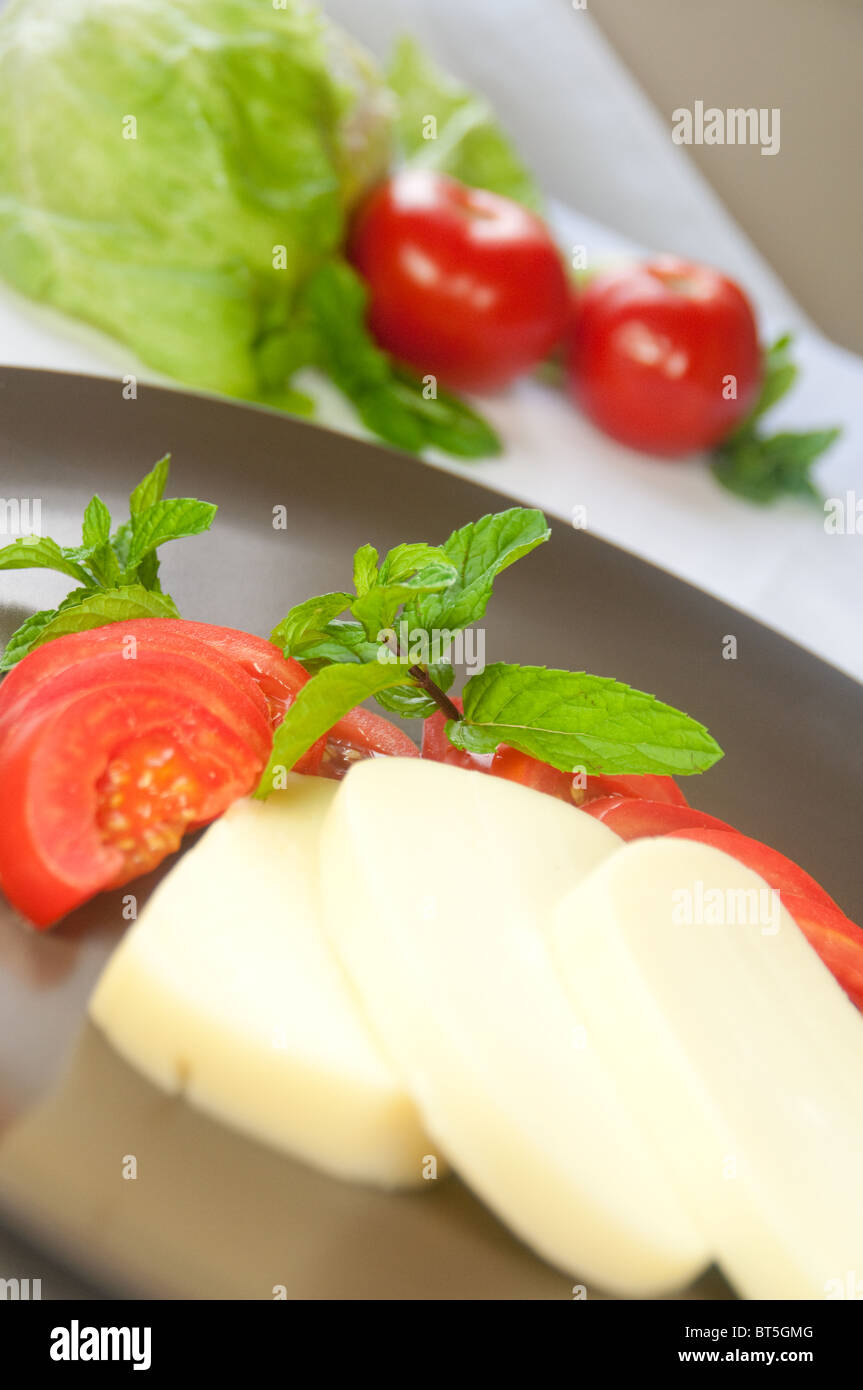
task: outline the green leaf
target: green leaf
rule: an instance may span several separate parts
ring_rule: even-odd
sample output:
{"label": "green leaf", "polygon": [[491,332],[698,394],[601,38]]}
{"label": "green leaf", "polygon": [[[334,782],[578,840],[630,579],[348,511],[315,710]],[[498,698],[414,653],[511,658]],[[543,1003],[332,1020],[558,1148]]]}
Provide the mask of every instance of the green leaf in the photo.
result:
{"label": "green leaf", "polygon": [[729,491],[758,505],[768,505],[783,496],[795,496],[821,503],[821,496],[811,477],[812,466],[840,435],[840,429],[830,428],[798,433],[786,431],[770,436],[760,433],[758,423],[764,414],[790,390],[799,373],[790,356],[792,337],[787,334],[775,341],[765,353],[763,383],[757,403],[743,424],[713,451],[711,467],[718,482]]}
{"label": "green leaf", "polygon": [[443,545],[447,560],[456,567],[457,578],[453,585],[442,594],[429,595],[404,614],[413,627],[459,630],[484,616],[495,578],[504,570],[547,540],[551,532],[543,513],[537,510],[516,507],[497,514],[490,514],[455,531]]}
{"label": "green leaf", "polygon": [[111,515],[109,509],[98,495],[93,495],[85,510],[82,531],[82,546],[87,550],[93,551],[109,542],[111,528]]}
{"label": "green leaf", "polygon": [[[403,38],[396,46],[388,73],[389,83],[399,98],[398,134],[403,154],[410,165],[443,171],[474,187],[484,188],[514,199],[535,211],[542,211],[542,198],[529,172],[500,128],[488,103],[438,70],[411,39]],[[435,120],[434,138],[429,138],[428,117]]]}
{"label": "green leaf", "polygon": [[155,464],[153,468],[141,481],[132,492],[129,499],[130,517],[134,518],[148,509],[163,498],[169,475],[171,456],[167,454]]}
{"label": "green leaf", "polygon": [[[416,684],[410,683],[380,692],[375,697],[378,703],[389,713],[402,718],[427,718],[436,712],[439,706]],[[437,665],[429,668],[429,674],[433,682],[444,692],[450,689],[454,680],[454,671],[450,665]]]}
{"label": "green leaf", "polygon": [[284,619],[270,634],[270,641],[280,648],[286,656],[295,654],[295,648],[312,637],[319,638],[323,636],[329,622],[350,606],[352,595],[340,592],[333,592],[309,599],[291,609]]}
{"label": "green leaf", "polygon": [[457,570],[449,562],[433,561],[417,572],[413,577],[397,583],[379,584],[360,598],[354,599],[350,605],[353,615],[362,623],[369,640],[383,640],[378,636],[382,631],[391,628],[398,610],[403,604],[420,596],[439,593],[449,588],[457,580]]}
{"label": "green leaf", "polygon": [[356,594],[362,597],[378,583],[378,552],[371,544],[366,544],[355,552],[353,567],[353,580]]}
{"label": "green leaf", "polygon": [[308,671],[319,669],[321,665],[335,662],[366,663],[377,660],[381,645],[374,641],[369,641],[361,624],[349,621],[334,620],[327,624],[321,635],[299,643],[292,654]]}
{"label": "green leaf", "polygon": [[315,344],[313,363],[325,372],[354,405],[363,423],[387,442],[415,454],[431,444],[461,458],[487,457],[500,451],[500,443],[494,432],[470,407],[441,390],[435,399],[425,399],[421,382],[393,364],[388,356],[370,338],[366,324],[366,290],[358,275],[345,263],[333,259],[314,273],[303,288],[296,311],[307,326],[306,342]]}
{"label": "green leaf", "polygon": [[759,505],[766,505],[785,495],[797,496],[821,503],[821,495],[811,478],[811,470],[814,464],[840,435],[840,430],[833,428],[802,433],[784,432],[766,438],[756,437],[738,439],[734,442],[720,447],[715,453],[711,466],[715,477],[729,491]]}
{"label": "green leaf", "polygon": [[0,669],[8,669],[35,648],[54,638],[119,622],[143,618],[179,618],[178,610],[169,596],[152,593],[138,584],[109,589],[81,589],[73,591],[57,609],[41,611],[26,621],[11,637],[4,651]]}
{"label": "green leaf", "polygon": [[167,541],[199,534],[208,530],[218,509],[215,505],[192,498],[178,498],[158,501],[133,517],[131,542],[128,549],[127,568],[134,569],[150,553]]}
{"label": "green leaf", "polygon": [[455,746],[474,752],[489,753],[502,741],[565,772],[583,768],[589,774],[657,774],[686,775],[706,770],[722,756],[722,750],[704,727],[683,713],[617,681],[583,673],[496,663],[470,679],[464,689],[464,721],[447,723],[446,732]]}
{"label": "green leaf", "polygon": [[425,566],[434,562],[444,562],[446,558],[443,548],[429,545],[425,543],[405,543],[396,547],[387,554],[380,568],[379,583],[394,583],[408,578]]}
{"label": "green leaf", "polygon": [[274,779],[281,769],[290,770],[301,756],[353,707],[388,687],[403,684],[405,679],[405,670],[401,664],[374,661],[361,665],[333,665],[325,668],[304,686],[275,732],[272,752],[255,795],[264,798],[274,789]]}
{"label": "green leaf", "polygon": [[0,571],[31,568],[43,568],[57,571],[88,585],[91,580],[85,569],[51,538],[32,536],[17,539],[0,550]]}
{"label": "green leaf", "polygon": [[764,372],[761,390],[755,406],[744,426],[749,428],[774,405],[789,392],[798,377],[798,368],[789,355],[793,337],[789,334],[785,334],[774,342],[764,353]]}
{"label": "green leaf", "polygon": [[35,613],[22,624],[11,636],[6,644],[0,659],[0,671],[9,670],[29,652],[44,629],[56,617],[57,609],[49,609]]}

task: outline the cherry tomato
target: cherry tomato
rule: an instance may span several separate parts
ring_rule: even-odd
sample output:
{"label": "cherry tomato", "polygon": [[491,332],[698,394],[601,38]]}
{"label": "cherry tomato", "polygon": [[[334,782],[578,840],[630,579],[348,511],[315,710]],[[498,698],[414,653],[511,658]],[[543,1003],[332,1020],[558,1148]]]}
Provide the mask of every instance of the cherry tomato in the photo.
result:
{"label": "cherry tomato", "polygon": [[567,359],[570,391],[589,418],[608,435],[638,450],[673,456],[713,447],[741,423],[756,401],[763,372],[755,317],[746,296],[734,282],[714,270],[669,257],[598,273],[581,294]]}
{"label": "cherry tomato", "polygon": [[498,390],[543,360],[563,338],[570,313],[570,292],[560,256],[543,222],[517,203],[489,192],[468,187],[445,175],[417,170],[400,172],[373,191],[356,216],[349,240],[349,255],[369,289],[368,322],[375,339],[392,355],[455,389],[477,391]]}

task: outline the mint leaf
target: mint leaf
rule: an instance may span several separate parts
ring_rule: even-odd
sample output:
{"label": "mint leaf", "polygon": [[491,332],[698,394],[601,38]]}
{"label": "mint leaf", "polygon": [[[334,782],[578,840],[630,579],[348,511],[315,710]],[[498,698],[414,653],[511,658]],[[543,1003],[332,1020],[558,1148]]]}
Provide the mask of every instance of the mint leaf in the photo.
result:
{"label": "mint leaf", "polygon": [[0,658],[0,671],[8,671],[31,650],[40,634],[56,616],[57,609],[39,611],[26,620],[10,637]]}
{"label": "mint leaf", "polygon": [[479,619],[484,615],[496,576],[548,539],[550,530],[542,511],[517,507],[497,514],[490,514],[453,532],[442,548],[447,560],[456,567],[457,577],[452,586],[443,593],[427,596],[404,614],[414,628],[458,630]]}
{"label": "mint leaf", "polygon": [[743,428],[749,428],[774,405],[790,391],[798,376],[798,368],[791,358],[790,351],[793,340],[791,334],[785,334],[768,347],[764,354],[764,374],[759,398]]}
{"label": "mint leaf", "polygon": [[413,577],[399,582],[386,584],[380,583],[361,597],[354,599],[350,605],[352,613],[362,624],[369,640],[380,640],[378,634],[392,626],[398,609],[405,603],[422,595],[436,594],[448,589],[457,580],[457,571],[453,565],[445,561],[433,561],[417,572]]}
{"label": "mint leaf", "polygon": [[292,654],[309,671],[319,669],[321,665],[333,663],[367,663],[377,660],[381,648],[379,643],[369,640],[361,624],[350,621],[335,620],[328,623],[319,636],[312,637],[297,644]]}
{"label": "mint leaf", "polygon": [[[387,78],[399,99],[397,131],[402,152],[410,165],[443,171],[473,187],[485,188],[513,199],[540,213],[543,202],[533,179],[499,126],[488,103],[437,69],[412,39],[404,38],[396,45]],[[426,127],[430,115],[436,120],[435,138],[427,138]]]}
{"label": "mint leaf", "polygon": [[129,499],[130,517],[134,518],[147,510],[163,498],[169,475],[171,457],[169,453],[158,461],[153,468],[132,491]]}
{"label": "mint leaf", "polygon": [[[427,718],[438,711],[438,706],[417,684],[411,683],[378,692],[375,697],[377,701],[387,712],[402,718]],[[431,679],[440,690],[447,692],[451,687],[455,679],[453,668],[447,664],[431,665],[427,670]]]}
{"label": "mint leaf", "polygon": [[82,531],[82,545],[84,549],[92,551],[105,544],[109,541],[111,529],[111,515],[109,509],[98,495],[93,495],[85,510]]}
{"label": "mint leaf", "polygon": [[390,686],[403,684],[405,680],[405,667],[399,663],[385,663],[374,661],[360,665],[334,665],[324,668],[302,688],[275,733],[272,752],[254,796],[264,798],[273,790],[281,770],[288,771],[309,748],[353,707]]}
{"label": "mint leaf", "polygon": [[371,544],[366,544],[355,553],[353,568],[353,580],[357,596],[363,596],[378,583],[378,552]]}
{"label": "mint leaf", "polygon": [[192,498],[180,498],[158,501],[132,518],[132,535],[127,558],[127,569],[134,569],[150,553],[167,541],[196,535],[209,530],[217,510],[215,505]]}
{"label": "mint leaf", "polygon": [[396,547],[387,554],[380,566],[379,583],[394,583],[407,579],[425,566],[434,562],[446,562],[446,556],[442,547],[432,546],[425,543],[405,543]]}
{"label": "mint leaf", "polygon": [[[365,325],[367,292],[359,276],[345,262],[333,260],[320,267],[305,283],[294,311],[304,345],[301,364],[287,341],[284,345],[286,373],[301,365],[314,365],[324,371],[355,407],[364,425],[389,443],[415,454],[431,444],[458,457],[477,458],[500,453],[500,443],[494,431],[469,406],[440,389],[434,399],[425,399],[422,383],[399,367],[372,340]],[[270,371],[278,375],[278,369],[271,363]]]}
{"label": "mint leaf", "polygon": [[325,633],[328,623],[350,606],[352,595],[340,592],[333,592],[310,599],[294,607],[271,633],[269,640],[282,649],[284,655],[295,655],[295,648],[311,638],[321,638]]}
{"label": "mint leaf", "polygon": [[811,468],[839,436],[840,429],[828,428],[799,433],[786,431],[768,437],[759,431],[758,423],[767,411],[788,393],[797,378],[798,370],[790,356],[792,337],[786,333],[767,349],[764,358],[764,377],[758,401],[744,423],[712,452],[711,469],[718,482],[729,491],[758,505],[766,505],[783,496],[790,495],[820,502],[821,496],[811,477]]}
{"label": "mint leaf", "polygon": [[86,584],[91,583],[91,577],[83,567],[73,559],[74,552],[67,552],[50,538],[32,536],[17,539],[0,550],[0,571],[31,568],[43,568],[57,571]]}
{"label": "mint leaf", "polygon": [[767,438],[754,437],[737,439],[733,446],[723,445],[716,451],[712,464],[713,475],[727,490],[758,504],[766,505],[785,495],[795,495],[821,503],[822,498],[810,475],[812,466],[840,435],[840,429],[832,428],[804,433],[782,432]]}
{"label": "mint leaf", "polygon": [[657,774],[686,775],[706,770],[722,756],[722,751],[705,728],[687,715],[613,679],[546,668],[495,663],[469,680],[464,690],[464,720],[446,724],[447,735],[455,746],[474,752],[489,753],[502,741],[563,771],[584,768],[588,774]]}
{"label": "mint leaf", "polygon": [[73,591],[56,610],[44,610],[28,619],[11,637],[4,650],[0,670],[9,669],[35,648],[57,637],[114,623],[142,618],[180,618],[176,606],[168,596],[154,593],[136,584],[110,589],[82,589]]}

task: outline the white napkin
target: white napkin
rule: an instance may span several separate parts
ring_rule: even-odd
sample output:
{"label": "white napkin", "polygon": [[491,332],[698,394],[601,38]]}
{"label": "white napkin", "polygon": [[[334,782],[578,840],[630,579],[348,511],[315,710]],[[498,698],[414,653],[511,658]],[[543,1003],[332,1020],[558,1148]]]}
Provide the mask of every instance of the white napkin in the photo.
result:
{"label": "white napkin", "polygon": [[[670,135],[670,121],[652,108],[585,12],[565,0],[377,0],[374,5],[348,0],[326,0],[326,10],[382,56],[400,32],[411,31],[455,75],[487,95],[551,198],[554,225],[564,245],[585,244],[590,259],[628,249],[670,250],[723,267],[746,285],[762,316],[764,337],[793,328],[802,377],[792,396],[774,412],[774,426],[808,428],[840,423],[845,432],[817,472],[824,493],[863,504],[863,361],[831,344],[816,332]],[[627,451],[593,430],[561,395],[531,380],[480,406],[499,428],[508,446],[500,460],[466,466],[437,456],[428,461],[570,520],[576,507],[586,507],[588,530],[641,555],[770,625],[859,679],[863,679],[863,533],[829,534],[819,509],[788,501],[762,511],[724,493],[701,462],[665,463]],[[0,288],[0,361],[113,376],[135,371],[141,380],[167,382],[139,364],[122,347]],[[350,413],[332,391],[322,388],[320,414],[328,423],[360,433]]]}

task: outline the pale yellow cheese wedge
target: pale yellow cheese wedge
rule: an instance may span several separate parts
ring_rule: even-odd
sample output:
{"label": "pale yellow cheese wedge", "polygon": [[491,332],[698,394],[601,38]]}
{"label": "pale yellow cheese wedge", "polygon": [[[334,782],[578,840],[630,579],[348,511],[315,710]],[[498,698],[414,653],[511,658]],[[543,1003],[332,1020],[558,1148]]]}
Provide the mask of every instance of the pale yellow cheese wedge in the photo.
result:
{"label": "pale yellow cheese wedge", "polygon": [[354,766],[333,803],[320,843],[326,926],[389,1056],[414,1098],[426,1125],[458,1172],[513,1230],[541,1254],[579,1278],[616,1292],[638,1295],[683,1287],[708,1260],[708,1250],[679,1202],[664,1166],[618,1091],[600,1051],[586,1047],[544,938],[545,924],[558,897],[621,847],[618,838],[600,823],[557,800],[498,779],[431,762],[380,759]]}
{"label": "pale yellow cheese wedge", "polygon": [[[164,880],[107,965],[90,1003],[90,1013],[118,1051],[152,1081],[169,1092],[182,1092],[190,1102],[241,1131],[342,1177],[390,1186],[420,1182],[429,1143],[409,1095],[366,1027],[348,982],[323,936],[319,914],[318,843],[321,824],[338,790],[334,782],[293,776],[287,789],[262,802],[242,801],[212,826]],[[336,858],[327,870],[336,876],[343,872]]]}
{"label": "pale yellow cheese wedge", "polygon": [[646,1131],[724,1270],[741,1295],[751,1298],[813,1299],[837,1296],[863,1276],[863,1019],[759,876],[715,848],[677,840],[648,840],[628,845],[581,883],[557,909],[553,938],[563,977],[591,1050],[601,1056],[625,1088],[633,1118]]}

